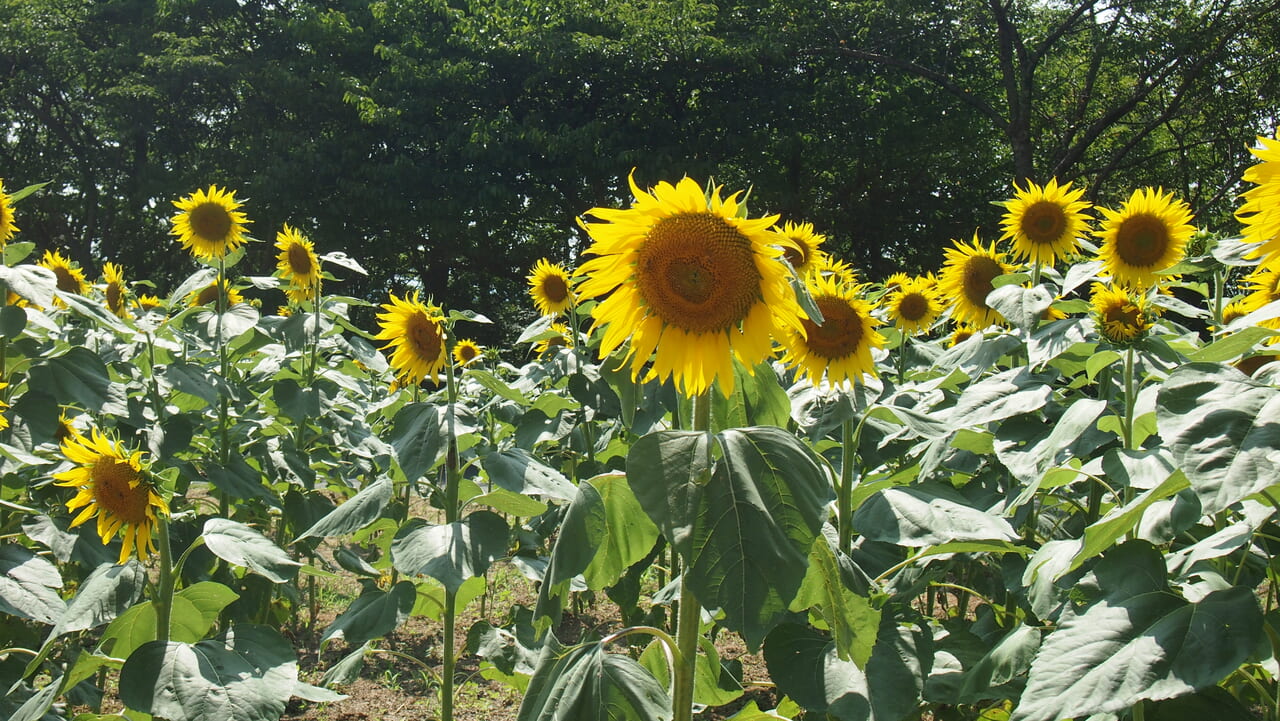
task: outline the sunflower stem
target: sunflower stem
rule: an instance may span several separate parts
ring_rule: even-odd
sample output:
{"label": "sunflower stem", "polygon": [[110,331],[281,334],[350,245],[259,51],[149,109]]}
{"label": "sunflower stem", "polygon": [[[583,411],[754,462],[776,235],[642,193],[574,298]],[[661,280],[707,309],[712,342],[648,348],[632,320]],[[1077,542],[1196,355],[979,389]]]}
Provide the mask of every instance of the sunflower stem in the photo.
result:
{"label": "sunflower stem", "polygon": [[[701,617],[701,607],[688,581],[689,569],[687,565],[681,575],[677,625],[677,640],[678,652],[675,656],[676,671],[672,697],[674,721],[691,721],[694,698],[694,685]],[[705,390],[693,397],[693,424],[696,431],[710,434],[710,390]],[[704,484],[710,479],[705,477],[699,480]],[[706,463],[707,475],[710,471],[710,463]]]}
{"label": "sunflower stem", "polygon": [[[446,389],[448,406],[446,412],[447,436],[446,479],[444,508],[447,523],[452,524],[459,520],[459,500],[460,472],[456,429],[455,406],[457,402],[457,385],[451,356],[454,337],[453,329],[450,324],[446,329],[445,347]],[[443,656],[441,712],[441,721],[452,721],[455,665],[456,605],[456,592],[445,588],[445,601],[442,658]]]}
{"label": "sunflower stem", "polygon": [[[223,383],[227,383],[228,375],[228,354],[226,345],[223,341],[223,316],[226,311],[225,268],[225,256],[218,256],[218,272],[215,282],[215,304],[216,320],[215,341],[219,357],[219,373]],[[229,462],[229,415],[228,398],[224,393],[219,395],[219,465],[225,468]],[[225,518],[230,517],[230,498],[224,491],[220,500],[220,515]]]}
{"label": "sunflower stem", "polygon": [[1037,287],[1040,283],[1041,278],[1042,264],[1041,260],[1038,257],[1033,264],[1031,283],[1031,287],[1033,288]]}
{"label": "sunflower stem", "polygon": [[171,614],[175,583],[175,572],[169,535],[168,518],[162,514],[157,514],[157,544],[160,564],[157,597],[152,601],[156,614],[156,639],[162,642],[168,642],[170,638]]}
{"label": "sunflower stem", "polygon": [[[852,419],[845,419],[842,425],[842,455],[840,485],[838,490],[837,509],[839,528],[839,550],[847,555],[851,552],[852,532],[852,488],[855,463],[854,459],[857,431]],[[861,429],[861,422],[856,427]]]}
{"label": "sunflower stem", "polygon": [[1136,401],[1134,370],[1134,350],[1132,346],[1126,349],[1123,376],[1124,414],[1122,428],[1124,447],[1129,450],[1135,450],[1134,431],[1133,425]]}

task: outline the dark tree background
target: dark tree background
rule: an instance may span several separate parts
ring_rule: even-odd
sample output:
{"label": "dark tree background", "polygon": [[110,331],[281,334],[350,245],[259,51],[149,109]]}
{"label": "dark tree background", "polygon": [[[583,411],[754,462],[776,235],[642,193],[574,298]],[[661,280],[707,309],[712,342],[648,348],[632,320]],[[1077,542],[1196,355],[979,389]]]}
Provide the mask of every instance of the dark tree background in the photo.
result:
{"label": "dark tree background", "polygon": [[498,342],[532,317],[523,277],[539,256],[573,263],[585,242],[573,219],[593,206],[626,204],[629,172],[644,186],[685,175],[751,191],[750,210],[814,223],[834,251],[876,280],[895,270],[934,269],[951,238],[996,237],[1000,200],[1023,178],[1083,183],[1096,201],[1114,204],[1140,185],[1164,185],[1192,203],[1201,226],[1234,233],[1231,213],[1254,135],[1273,131],[1280,94],[1280,0],[1142,0],[1117,4],[1055,0],[742,0],[714,3],[685,0],[328,0],[0,0],[0,175],[9,189],[51,181],[18,208],[22,238],[69,253],[94,277],[106,260],[123,264],[130,278],[151,278],[163,293],[193,266],[166,233],[174,199],[214,183],[237,190],[259,239],[240,271],[267,275],[273,264],[270,242],[285,221],[300,228],[324,251],[345,250],[371,271],[328,290],[381,302],[387,291],[419,286],[449,307],[474,309],[500,321],[485,341]]}

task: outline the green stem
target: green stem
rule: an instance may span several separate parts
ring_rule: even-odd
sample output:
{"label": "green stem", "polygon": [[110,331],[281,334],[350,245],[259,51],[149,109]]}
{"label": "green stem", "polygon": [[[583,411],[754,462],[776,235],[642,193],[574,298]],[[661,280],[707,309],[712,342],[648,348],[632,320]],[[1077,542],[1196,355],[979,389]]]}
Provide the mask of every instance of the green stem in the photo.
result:
{"label": "green stem", "polygon": [[846,419],[842,425],[842,456],[840,480],[837,502],[837,512],[839,528],[839,550],[846,555],[851,553],[852,533],[852,487],[854,474],[856,433],[852,419]]}
{"label": "green stem", "polygon": [[[215,282],[216,291],[215,296],[216,326],[215,341],[219,357],[219,372],[224,385],[228,383],[228,353],[223,338],[223,317],[227,309],[226,296],[229,290],[223,287],[228,284],[225,277],[225,257],[219,257],[218,272]],[[225,468],[229,463],[230,452],[229,429],[229,412],[228,399],[225,393],[221,393],[219,399],[219,464]],[[225,518],[230,517],[230,498],[224,491],[220,500],[220,515]]]}
{"label": "green stem", "polygon": [[[678,653],[674,655],[676,669],[673,692],[673,721],[691,721],[693,708],[695,675],[701,617],[701,607],[688,580],[689,570],[687,566],[681,576],[677,626],[677,639]],[[704,391],[693,398],[693,422],[695,431],[710,433],[710,391]],[[710,472],[710,463],[708,458],[706,474]],[[709,479],[705,477],[699,481],[705,484]],[[708,454],[711,445],[708,441]]]}
{"label": "green stem", "polygon": [[[446,413],[447,429],[447,446],[445,500],[444,507],[447,524],[458,522],[460,474],[456,427],[455,406],[457,402],[457,387],[453,365],[451,361],[453,333],[452,328],[447,328],[446,357],[447,409]],[[444,622],[441,717],[442,721],[452,721],[455,665],[456,605],[456,593],[447,589],[445,595]]]}
{"label": "green stem", "polygon": [[169,642],[170,636],[172,601],[175,587],[176,577],[171,548],[167,517],[159,516],[157,520],[157,543],[159,555],[159,584],[157,596],[152,602],[156,613],[156,639],[162,642]]}
{"label": "green stem", "polygon": [[1040,284],[1042,267],[1042,262],[1038,259],[1034,262],[1031,283],[1031,287],[1034,288]]}
{"label": "green stem", "polygon": [[1126,350],[1123,381],[1124,405],[1124,415],[1122,427],[1123,439],[1125,448],[1131,450],[1135,449],[1133,425],[1136,402],[1136,392],[1134,374],[1134,349],[1130,347]]}

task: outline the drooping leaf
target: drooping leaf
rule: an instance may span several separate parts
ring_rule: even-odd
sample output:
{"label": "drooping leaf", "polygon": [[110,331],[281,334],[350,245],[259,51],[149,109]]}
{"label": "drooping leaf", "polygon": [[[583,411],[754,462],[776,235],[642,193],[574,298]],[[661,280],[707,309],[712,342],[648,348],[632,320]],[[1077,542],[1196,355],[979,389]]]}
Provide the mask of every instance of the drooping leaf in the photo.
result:
{"label": "drooping leaf", "polygon": [[221,518],[211,518],[205,523],[202,535],[209,550],[224,561],[247,568],[277,583],[284,583],[296,576],[298,568],[304,564],[293,559],[273,542],[255,529],[235,521]]}
{"label": "drooping leaf", "polygon": [[1046,378],[1030,373],[1024,366],[999,373],[967,387],[954,406],[944,417],[947,423],[954,429],[971,427],[1038,410],[1043,407],[1053,392],[1053,387]]}
{"label": "drooping leaf", "polygon": [[509,529],[503,518],[489,511],[474,511],[462,521],[449,524],[431,525],[421,519],[413,519],[399,530],[391,544],[392,560],[397,570],[407,575],[425,575],[437,579],[451,592],[455,592],[469,578],[482,576],[494,560],[506,554]]}
{"label": "drooping leaf", "polygon": [[513,492],[528,495],[538,495],[548,498],[566,501],[572,500],[577,491],[573,484],[560,472],[533,457],[527,450],[520,448],[513,448],[487,454],[482,457],[481,464],[490,479],[503,488]]}
{"label": "drooping leaf", "polygon": [[661,684],[643,667],[626,655],[606,653],[600,644],[586,644],[565,649],[553,636],[548,636],[533,677],[519,709],[517,721],[669,721],[672,717],[671,702]]}
{"label": "drooping leaf", "polygon": [[389,478],[381,477],[330,512],[297,537],[294,542],[310,537],[344,536],[363,528],[379,518],[390,500],[392,492],[392,485]]}
{"label": "drooping leaf", "polygon": [[425,403],[414,403],[403,406],[393,419],[389,439],[395,451],[398,462],[408,480],[415,481],[432,468],[444,451],[443,415],[438,407]]}
{"label": "drooping leaf", "polygon": [[409,581],[400,581],[387,592],[375,589],[366,592],[357,599],[327,627],[320,640],[321,650],[333,639],[342,638],[351,646],[362,645],[367,641],[384,636],[396,628],[408,618],[414,606],[417,594],[414,584]]}
{"label": "drooping leaf", "polygon": [[[174,641],[194,643],[205,638],[224,608],[239,597],[234,591],[220,583],[205,581],[194,584],[175,593],[171,610],[170,638]],[[136,649],[145,643],[156,639],[156,613],[152,602],[148,601],[133,606],[113,620],[105,630],[98,646],[101,652],[116,658],[126,658]]]}
{"label": "drooping leaf", "polygon": [[0,270],[0,279],[10,290],[39,307],[46,308],[53,306],[54,293],[57,289],[57,277],[52,270],[36,265],[21,265],[10,267],[6,264]]}
{"label": "drooping leaf", "polygon": [[137,562],[132,559],[124,565],[107,564],[101,565],[83,582],[67,605],[67,609],[50,634],[51,638],[63,634],[93,628],[111,621],[134,604],[140,596],[147,582],[146,570]]}
{"label": "drooping leaf", "polygon": [[25,547],[15,544],[0,545],[0,611],[47,624],[55,624],[63,617],[66,605],[55,589],[61,588],[63,582],[60,574],[54,565]]}
{"label": "drooping leaf", "polygon": [[1039,285],[1029,288],[1018,285],[1005,285],[994,289],[986,296],[986,304],[998,312],[1015,327],[1025,332],[1030,330],[1038,324],[1045,312],[1053,302],[1053,297],[1045,287]]}
{"label": "drooping leaf", "polygon": [[790,607],[794,611],[817,609],[831,631],[835,649],[841,660],[851,660],[860,668],[864,667],[872,652],[881,616],[880,610],[872,604],[868,593],[857,593],[854,587],[858,585],[854,566],[837,548],[838,541],[825,531],[823,537],[814,543],[809,556],[809,568],[801,587]]}
{"label": "drooping leaf", "polygon": [[1006,519],[966,505],[960,498],[940,494],[944,488],[900,487],[885,489],[871,496],[859,506],[853,517],[854,526],[868,539],[910,547],[921,547],[959,541],[999,540],[1008,541],[1017,540],[1018,535]]}
{"label": "drooping leaf", "polygon": [[30,370],[30,386],[43,389],[54,395],[60,403],[77,405],[86,409],[104,414],[125,416],[129,415],[124,387],[120,384],[113,384],[106,366],[102,359],[92,351],[82,346],[74,346],[64,354],[33,366]]}

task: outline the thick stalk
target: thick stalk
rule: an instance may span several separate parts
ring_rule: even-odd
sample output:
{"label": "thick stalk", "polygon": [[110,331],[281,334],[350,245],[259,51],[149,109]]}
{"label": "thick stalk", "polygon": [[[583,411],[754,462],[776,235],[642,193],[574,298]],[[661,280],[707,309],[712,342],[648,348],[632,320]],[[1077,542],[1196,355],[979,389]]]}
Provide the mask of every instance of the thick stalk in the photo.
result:
{"label": "thick stalk", "polygon": [[159,515],[157,521],[157,543],[159,559],[159,583],[157,597],[152,601],[156,614],[156,639],[162,642],[169,642],[170,636],[172,601],[176,582],[170,541],[167,516]]}
{"label": "thick stalk", "polygon": [[839,550],[847,555],[851,553],[852,533],[852,514],[851,501],[854,472],[855,436],[855,428],[852,419],[845,419],[842,425],[842,454],[840,484],[838,490],[837,509],[839,528]]}
{"label": "thick stalk", "polygon": [[1130,347],[1126,350],[1123,377],[1124,413],[1122,431],[1124,447],[1131,450],[1135,449],[1133,424],[1136,401],[1136,392],[1134,374],[1134,349]]}
{"label": "thick stalk", "polygon": [[[447,408],[446,414],[447,438],[445,509],[446,523],[457,523],[460,510],[458,506],[460,479],[459,457],[456,432],[455,405],[457,401],[457,386],[451,356],[452,328],[449,328],[445,352],[446,356]],[[456,593],[446,589],[445,595],[444,624],[441,720],[452,721],[455,665],[456,605]]]}
{"label": "thick stalk", "polygon": [[[223,288],[227,282],[225,276],[225,257],[220,257],[215,285],[216,289],[215,298],[216,324],[215,341],[219,356],[219,371],[224,387],[228,382],[228,353],[223,338],[223,316],[227,309],[227,290]],[[219,464],[225,468],[229,463],[230,450],[229,431],[229,412],[228,399],[225,393],[219,395]],[[230,500],[228,495],[223,491],[220,502],[220,515],[225,518],[230,517]]]}
{"label": "thick stalk", "polygon": [[[677,625],[677,639],[678,653],[675,660],[676,669],[673,692],[673,721],[691,721],[692,717],[695,673],[700,632],[701,607],[687,579],[689,569],[686,565],[681,577]],[[704,391],[693,398],[693,430],[706,433],[710,433],[710,404],[709,391]],[[705,483],[710,479],[704,477],[700,482]],[[710,462],[706,464],[709,474]]]}

